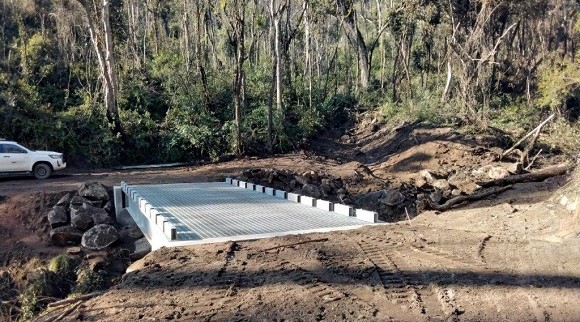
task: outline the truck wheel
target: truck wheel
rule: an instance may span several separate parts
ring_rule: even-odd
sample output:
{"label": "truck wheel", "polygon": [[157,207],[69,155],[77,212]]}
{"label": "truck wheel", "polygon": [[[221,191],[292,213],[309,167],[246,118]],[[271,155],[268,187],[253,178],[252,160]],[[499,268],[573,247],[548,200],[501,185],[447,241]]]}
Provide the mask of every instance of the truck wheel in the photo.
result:
{"label": "truck wheel", "polygon": [[52,172],[52,170],[50,166],[46,164],[42,163],[41,163],[34,165],[33,172],[35,178],[40,179],[45,179],[49,178]]}

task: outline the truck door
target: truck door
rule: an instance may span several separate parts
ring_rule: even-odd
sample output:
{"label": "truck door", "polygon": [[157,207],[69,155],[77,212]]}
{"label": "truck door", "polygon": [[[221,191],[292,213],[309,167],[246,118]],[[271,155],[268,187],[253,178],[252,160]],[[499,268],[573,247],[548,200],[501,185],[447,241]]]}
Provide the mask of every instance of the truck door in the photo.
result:
{"label": "truck door", "polygon": [[28,152],[24,149],[16,145],[8,143],[3,143],[5,144],[1,144],[0,155],[0,171],[13,172],[17,172],[32,171],[29,167],[30,158]]}

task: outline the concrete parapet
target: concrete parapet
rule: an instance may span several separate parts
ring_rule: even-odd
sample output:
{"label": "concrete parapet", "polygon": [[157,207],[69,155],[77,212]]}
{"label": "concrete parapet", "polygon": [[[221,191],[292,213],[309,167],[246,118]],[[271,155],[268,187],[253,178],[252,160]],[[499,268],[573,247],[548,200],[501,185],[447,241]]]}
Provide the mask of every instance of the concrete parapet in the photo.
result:
{"label": "concrete parapet", "polygon": [[345,216],[353,216],[353,207],[347,205],[336,203],[334,205],[334,212]]}

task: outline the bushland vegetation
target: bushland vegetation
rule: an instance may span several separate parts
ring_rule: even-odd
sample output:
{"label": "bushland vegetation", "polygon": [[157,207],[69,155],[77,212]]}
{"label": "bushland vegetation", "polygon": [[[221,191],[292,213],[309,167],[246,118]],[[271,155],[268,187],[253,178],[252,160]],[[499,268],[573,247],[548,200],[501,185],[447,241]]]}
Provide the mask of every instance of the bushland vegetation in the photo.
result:
{"label": "bushland vegetation", "polygon": [[225,154],[263,154],[289,151],[328,128],[345,126],[355,113],[371,109],[381,114],[385,122],[404,119],[485,129],[493,126],[518,135],[537,124],[545,115],[557,112],[558,118],[549,125],[546,142],[556,149],[577,154],[580,134],[580,64],[576,61],[580,36],[577,0],[500,1],[496,0],[393,0],[387,1],[331,0],[0,0],[0,136],[16,140],[35,148],[65,151],[74,164],[87,166],[214,159]]}

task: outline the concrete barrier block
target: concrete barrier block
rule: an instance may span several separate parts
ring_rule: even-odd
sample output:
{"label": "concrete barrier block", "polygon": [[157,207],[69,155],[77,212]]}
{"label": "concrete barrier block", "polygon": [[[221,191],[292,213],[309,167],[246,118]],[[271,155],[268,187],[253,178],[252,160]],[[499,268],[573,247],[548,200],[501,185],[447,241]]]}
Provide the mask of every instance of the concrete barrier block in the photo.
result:
{"label": "concrete barrier block", "polygon": [[139,211],[140,209],[144,214],[145,212],[145,205],[147,202],[147,200],[140,196],[138,197],[138,201],[137,203],[139,207]]}
{"label": "concrete barrier block", "polygon": [[150,217],[150,213],[152,208],[153,208],[151,204],[150,203],[146,203],[145,206],[145,211],[144,213],[145,215]]}
{"label": "concrete barrier block", "polygon": [[287,200],[298,203],[300,202],[301,196],[297,194],[293,193],[287,193]]}
{"label": "concrete barrier block", "polygon": [[357,209],[356,208],[355,213],[357,219],[369,222],[374,223],[378,222],[378,214],[375,212],[370,211],[361,209]]}
{"label": "concrete barrier block", "polygon": [[252,183],[247,183],[246,185],[246,189],[251,190],[255,190],[255,187],[256,185]]}
{"label": "concrete barrier block", "polygon": [[243,181],[238,181],[238,186],[242,188],[246,188],[247,182]]}
{"label": "concrete barrier block", "polygon": [[311,207],[315,207],[316,205],[317,200],[315,198],[306,196],[301,196],[300,201],[300,203]]}
{"label": "concrete barrier block", "polygon": [[155,208],[151,208],[151,210],[149,214],[149,218],[154,221],[155,221],[158,214],[160,214],[160,212]]}
{"label": "concrete barrier block", "polygon": [[231,184],[234,186],[238,186],[239,184],[239,180],[233,179]]}
{"label": "concrete barrier block", "polygon": [[264,193],[264,191],[265,187],[261,185],[255,185],[255,191],[262,193]]}
{"label": "concrete barrier block", "polygon": [[114,187],[113,190],[114,197],[115,211],[115,217],[117,217],[122,210],[127,207],[126,206],[124,200],[124,192],[121,187]]}
{"label": "concrete barrier block", "polygon": [[164,222],[163,223],[163,230],[165,234],[169,240],[176,240],[177,238],[177,231],[175,226],[171,223],[167,221],[166,221]]}
{"label": "concrete barrier block", "polygon": [[266,194],[271,196],[275,196],[275,189],[269,187],[265,187],[264,192]]}
{"label": "concrete barrier block", "polygon": [[320,199],[316,201],[316,208],[318,208],[327,211],[334,211],[334,203],[330,202],[331,201],[321,200]]}
{"label": "concrete barrier block", "polygon": [[167,219],[163,213],[158,213],[155,218],[155,222],[159,227],[163,228],[163,223],[167,221]]}
{"label": "concrete barrier block", "polygon": [[232,178],[228,177],[225,179],[226,184],[227,183],[228,184],[232,184]]}
{"label": "concrete barrier block", "polygon": [[275,197],[282,199],[286,199],[287,193],[286,191],[279,190],[275,190]]}
{"label": "concrete barrier block", "polygon": [[345,216],[352,216],[353,214],[353,208],[350,206],[337,203],[335,204],[334,205],[334,212]]}

